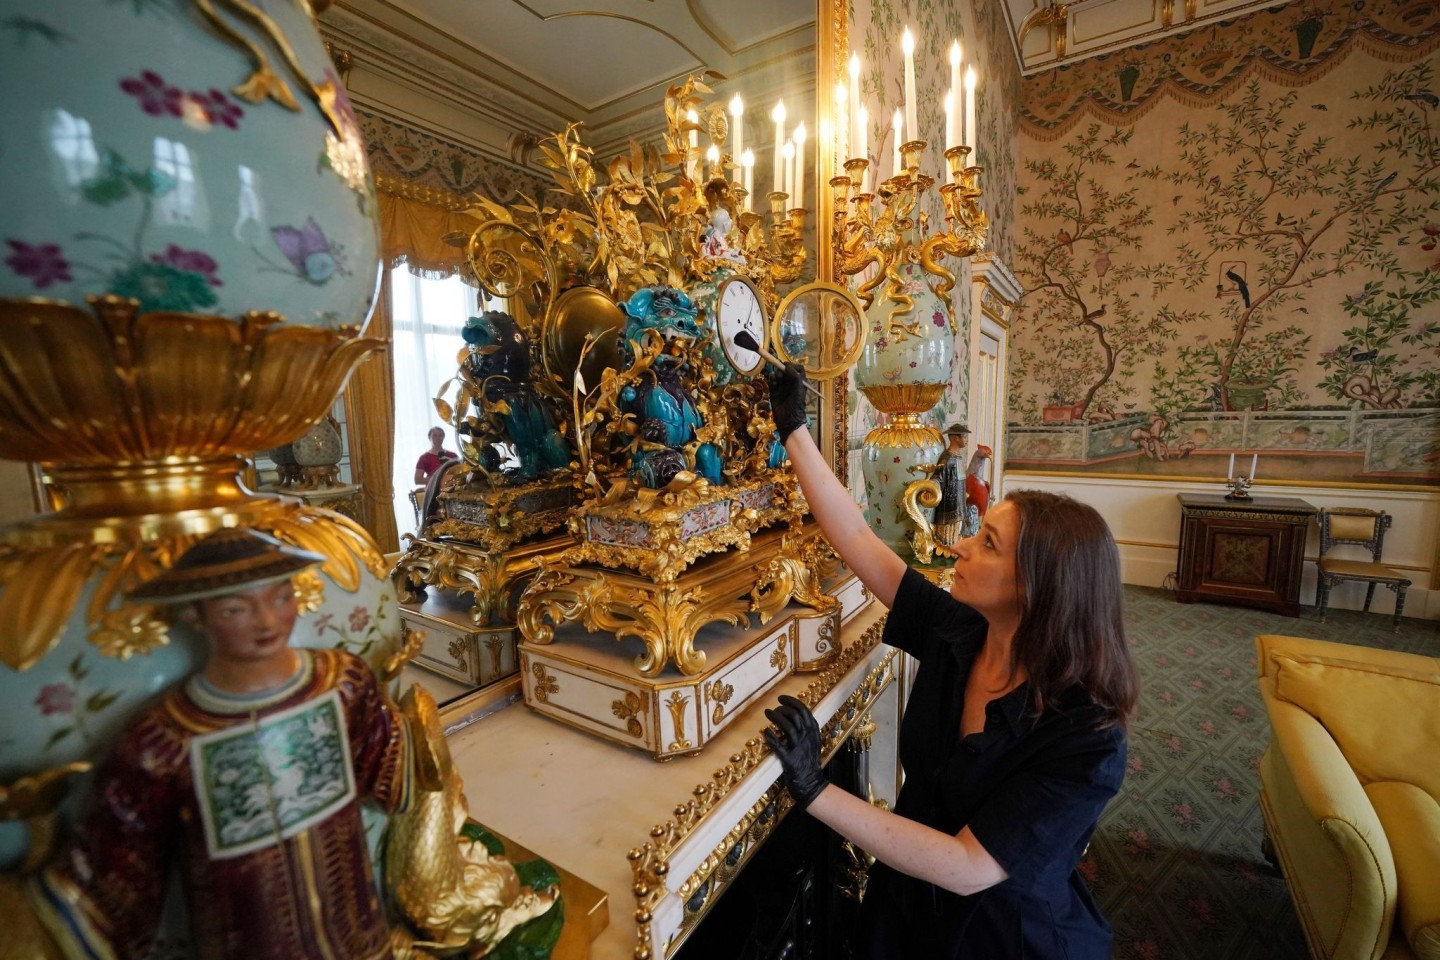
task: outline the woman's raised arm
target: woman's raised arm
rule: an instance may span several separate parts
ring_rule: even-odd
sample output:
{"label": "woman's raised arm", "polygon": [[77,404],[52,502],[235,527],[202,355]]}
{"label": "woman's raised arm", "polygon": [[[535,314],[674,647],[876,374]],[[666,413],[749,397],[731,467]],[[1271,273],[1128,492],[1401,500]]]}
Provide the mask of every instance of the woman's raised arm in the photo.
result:
{"label": "woman's raised arm", "polygon": [[804,379],[799,367],[792,364],[782,372],[772,370],[769,376],[775,421],[795,473],[812,512],[827,539],[843,561],[886,608],[891,607],[907,565],[870,528],[847,490],[834,475],[804,425]]}

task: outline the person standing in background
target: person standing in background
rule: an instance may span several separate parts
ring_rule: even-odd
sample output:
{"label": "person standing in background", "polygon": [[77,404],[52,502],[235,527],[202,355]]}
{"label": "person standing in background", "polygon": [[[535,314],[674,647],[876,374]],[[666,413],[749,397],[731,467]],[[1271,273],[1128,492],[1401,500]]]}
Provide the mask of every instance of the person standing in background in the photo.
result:
{"label": "person standing in background", "polygon": [[458,459],[458,455],[454,452],[443,448],[445,433],[443,427],[435,426],[427,433],[431,444],[431,448],[421,455],[417,461],[414,479],[414,484],[421,485],[426,483],[431,475],[437,470],[444,461]]}

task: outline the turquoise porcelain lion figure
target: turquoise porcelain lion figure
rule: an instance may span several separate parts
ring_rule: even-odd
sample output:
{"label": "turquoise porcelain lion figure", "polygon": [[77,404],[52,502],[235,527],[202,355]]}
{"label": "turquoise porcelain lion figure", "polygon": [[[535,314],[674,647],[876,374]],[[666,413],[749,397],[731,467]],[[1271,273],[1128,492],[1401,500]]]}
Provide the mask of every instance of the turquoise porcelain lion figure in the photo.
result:
{"label": "turquoise porcelain lion figure", "polygon": [[[685,383],[689,365],[681,358],[662,352],[636,382],[625,387],[620,396],[622,411],[635,417],[639,433],[631,459],[631,481],[651,489],[664,488],[680,471],[691,470],[714,485],[722,482],[722,465],[719,451],[713,443],[694,443],[704,421]],[[697,308],[683,291],[663,285],[638,290],[622,307],[627,317],[622,353],[626,362],[633,365],[646,340],[657,336],[667,342],[677,339],[697,340],[705,336],[697,322]],[[685,449],[693,445],[693,463]]]}

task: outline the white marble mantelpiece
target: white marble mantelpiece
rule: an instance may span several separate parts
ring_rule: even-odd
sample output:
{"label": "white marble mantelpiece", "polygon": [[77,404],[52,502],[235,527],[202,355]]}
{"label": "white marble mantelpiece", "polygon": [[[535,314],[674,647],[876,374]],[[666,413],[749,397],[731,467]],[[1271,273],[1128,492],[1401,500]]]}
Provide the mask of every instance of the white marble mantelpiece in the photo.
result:
{"label": "white marble mantelpiece", "polygon": [[[454,732],[449,741],[475,819],[609,894],[609,922],[589,954],[598,960],[623,960],[637,955],[637,945],[647,945],[657,960],[670,954],[718,896],[696,897],[695,886],[709,876],[712,890],[723,892],[724,875],[715,873],[719,857],[738,844],[744,851],[740,867],[789,807],[789,797],[778,790],[780,763],[756,742],[767,723],[762,712],[779,694],[826,690],[814,707],[831,748],[838,746],[893,676],[891,648],[877,642],[883,606],[870,603],[842,627],[840,663],[831,671],[790,676],[722,731],[697,755],[661,761],[548,719],[517,702]],[[668,870],[634,871],[628,854],[650,842],[655,857],[640,862],[664,862]],[[636,883],[647,875],[658,894],[645,900],[650,922],[638,924]],[[685,906],[706,900],[699,912]]]}

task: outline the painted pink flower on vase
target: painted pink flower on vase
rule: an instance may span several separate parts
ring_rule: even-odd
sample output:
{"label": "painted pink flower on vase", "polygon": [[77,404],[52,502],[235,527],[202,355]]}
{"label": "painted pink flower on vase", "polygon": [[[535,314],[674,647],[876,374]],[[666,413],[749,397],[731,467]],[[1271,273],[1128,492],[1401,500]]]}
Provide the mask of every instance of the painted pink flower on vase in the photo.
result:
{"label": "painted pink flower on vase", "polygon": [[225,95],[222,91],[213,88],[205,92],[191,92],[188,97],[200,107],[211,124],[220,125],[232,130],[237,129],[239,121],[245,111]]}
{"label": "painted pink flower on vase", "polygon": [[11,238],[6,241],[12,251],[3,261],[17,274],[30,278],[37,288],[43,289],[56,282],[70,282],[73,278],[70,264],[64,257],[59,246],[54,244],[31,244]]}
{"label": "painted pink flower on vase", "polygon": [[946,324],[944,315],[942,311],[936,310],[931,318],[934,325],[940,328],[944,328]]}
{"label": "painted pink flower on vase", "polygon": [[44,716],[59,714],[69,714],[73,712],[75,699],[75,691],[68,684],[60,683],[43,685],[34,702]]}
{"label": "painted pink flower on vase", "polygon": [[333,613],[325,613],[315,621],[315,629],[317,633],[321,633],[330,628],[333,617]]}
{"label": "painted pink flower on vase", "polygon": [[178,118],[182,115],[184,94],[178,87],[167,84],[161,76],[154,72],[146,70],[138,77],[128,77],[121,80],[119,86],[126,93],[136,98],[142,110],[149,115],[156,116],[167,114]]}
{"label": "painted pink flower on vase", "polygon": [[207,283],[213,287],[223,286],[223,282],[215,275],[219,265],[212,257],[201,251],[184,249],[170,243],[163,254],[151,254],[150,262],[167,264],[179,270],[199,274],[204,277]]}
{"label": "painted pink flower on vase", "polygon": [[349,616],[349,623],[351,630],[357,632],[365,630],[370,622],[370,613],[364,606],[358,606],[352,610]]}

